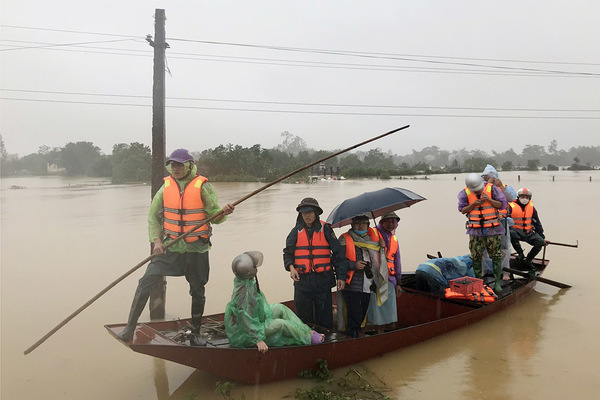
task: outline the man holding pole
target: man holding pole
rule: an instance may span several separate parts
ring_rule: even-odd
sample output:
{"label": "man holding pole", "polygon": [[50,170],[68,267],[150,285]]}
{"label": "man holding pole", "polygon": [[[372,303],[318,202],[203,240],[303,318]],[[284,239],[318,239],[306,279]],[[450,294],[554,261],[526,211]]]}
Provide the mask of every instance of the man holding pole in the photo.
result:
{"label": "man holding pole", "polygon": [[[126,327],[117,337],[126,342],[132,339],[139,318],[153,289],[161,282],[163,276],[185,276],[190,285],[192,325],[190,344],[198,346],[206,343],[199,335],[205,304],[205,286],[209,278],[209,260],[208,253],[211,247],[210,238],[212,231],[210,223],[202,223],[222,211],[222,216],[213,220],[217,224],[225,221],[228,215],[234,211],[234,205],[228,204],[221,209],[218,204],[218,195],[212,186],[208,183],[206,178],[197,174],[197,168],[192,157],[186,149],[176,149],[169,158],[166,167],[170,175],[164,179],[164,183],[153,198],[148,218],[150,242],[154,244],[153,252],[154,256],[144,275],[139,281],[134,297]],[[169,243],[182,234],[196,227],[200,226],[183,239],[166,248]]]}
{"label": "man holding pole", "polygon": [[[292,176],[313,166],[363,145],[369,143],[405,129],[411,125],[405,125],[357,144],[334,153],[308,164],[289,173],[259,188],[231,204],[227,204],[221,211],[215,212],[211,211],[208,202],[212,202],[218,210],[216,193],[206,184],[202,185],[201,195],[202,201],[207,201],[207,205],[204,210],[208,217],[205,221],[209,222],[216,218],[217,222],[224,222],[224,216],[233,212],[235,206],[266,189]],[[159,246],[158,253],[153,254],[140,262],[127,272],[119,277],[76,310],[52,329],[36,342],[24,351],[25,355],[29,354],[70,321],[101,297],[112,288],[147,262],[153,259],[157,255],[163,255],[167,246],[172,247],[179,242],[179,239],[174,239],[166,243],[161,242],[162,246]],[[186,163],[191,162],[190,176],[195,174],[196,169],[193,163],[193,159],[185,149],[179,149],[179,152],[186,154]],[[135,330],[135,323],[130,330],[129,336],[125,330],[119,335],[123,341],[125,339],[130,340]],[[174,163],[185,164],[175,160],[177,150],[172,156]],[[173,178],[177,181],[179,174],[173,171]],[[132,306],[136,304],[137,292]],[[138,320],[141,310],[134,319]],[[184,176],[188,174],[184,166]],[[160,204],[160,200],[156,199],[156,204]],[[154,226],[157,220],[155,215],[154,220]],[[205,194],[204,189],[211,193]],[[189,227],[189,230],[194,229],[196,227]],[[154,242],[152,235],[150,240]],[[178,275],[185,275],[180,272]],[[176,170],[180,166],[176,165]],[[183,235],[179,236],[183,240]],[[161,236],[155,236],[156,239]],[[208,252],[207,248],[204,252]],[[157,205],[156,208],[161,207]]]}

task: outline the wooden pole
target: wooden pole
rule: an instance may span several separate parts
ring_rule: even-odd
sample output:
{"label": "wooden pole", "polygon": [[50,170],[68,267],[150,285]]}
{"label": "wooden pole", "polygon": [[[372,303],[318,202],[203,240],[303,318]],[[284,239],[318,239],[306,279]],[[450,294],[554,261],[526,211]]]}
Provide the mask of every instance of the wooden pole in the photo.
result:
{"label": "wooden pole", "polygon": [[[152,254],[122,275],[80,307],[30,347],[24,351],[25,356],[30,353],[71,320],[108,291],[149,261],[155,257]],[[263,186],[231,204],[235,206],[264,190],[289,177],[324,161],[363,145],[374,141],[409,127],[409,125],[406,125],[375,137],[325,157],[289,173],[279,178],[274,181]],[[168,248],[177,242],[183,239],[203,225],[217,218],[221,218],[223,211],[220,212],[207,219],[168,243],[165,247]]]}
{"label": "wooden pole", "polygon": [[[153,84],[153,109],[152,132],[152,168],[151,201],[162,185],[165,174],[166,146],[166,134],[165,99],[166,95],[165,80],[165,52],[168,45],[165,41],[166,36],[165,31],[165,22],[166,18],[164,9],[155,9],[155,32],[154,41],[149,40],[149,43],[154,49]],[[165,315],[166,305],[166,278],[163,277],[162,282],[152,291],[149,301],[150,319],[163,319]],[[153,246],[151,245],[151,255]]]}
{"label": "wooden pole", "polygon": [[567,247],[578,248],[578,239],[576,243],[577,244],[570,244],[555,242],[547,240],[545,241],[547,245],[554,245],[563,246]]}
{"label": "wooden pole", "polygon": [[516,275],[518,275],[530,279],[545,283],[563,289],[561,288],[567,289],[572,287],[572,286],[564,283],[552,280],[538,276],[532,276],[529,272],[517,270],[512,268],[506,268],[506,267],[502,270]]}

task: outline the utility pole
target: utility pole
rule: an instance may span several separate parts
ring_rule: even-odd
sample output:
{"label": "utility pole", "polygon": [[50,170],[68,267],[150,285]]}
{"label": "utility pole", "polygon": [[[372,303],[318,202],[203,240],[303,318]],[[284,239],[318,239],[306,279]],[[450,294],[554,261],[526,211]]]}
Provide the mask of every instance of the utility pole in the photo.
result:
{"label": "utility pole", "polygon": [[[155,9],[155,32],[154,39],[149,35],[145,38],[154,49],[153,84],[153,109],[152,132],[152,167],[151,200],[163,184],[163,178],[165,175],[166,146],[165,109],[165,99],[166,95],[165,82],[165,51],[169,46],[165,41],[165,22],[166,18],[164,9]],[[162,283],[151,293],[149,304],[150,314],[151,319],[164,319],[165,315],[166,301],[166,278],[163,277]]]}

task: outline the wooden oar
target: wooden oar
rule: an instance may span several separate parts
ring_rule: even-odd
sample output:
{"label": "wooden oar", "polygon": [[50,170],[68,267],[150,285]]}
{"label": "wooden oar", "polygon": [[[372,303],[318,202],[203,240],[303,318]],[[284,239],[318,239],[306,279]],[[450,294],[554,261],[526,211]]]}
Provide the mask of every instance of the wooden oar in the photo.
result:
{"label": "wooden oar", "polygon": [[[25,356],[30,353],[71,320],[99,298],[124,279],[149,261],[154,258],[154,255],[150,255],[117,279],[80,307],[30,347],[24,351]],[[302,167],[283,176],[270,183],[267,184],[231,204],[235,206],[253,196],[283,180],[324,161],[351,150],[407,128],[411,125],[407,125],[377,136],[320,159]],[[209,222],[224,215],[222,211],[203,221],[188,231],[179,236],[164,247],[167,248],[186,237],[199,228]]]}
{"label": "wooden oar", "polygon": [[567,247],[578,248],[578,240],[577,240],[575,245],[571,244],[567,244],[563,243],[555,242],[547,240],[545,240],[545,243],[549,245],[554,245],[563,246]]}
{"label": "wooden oar", "polygon": [[533,276],[526,271],[521,271],[516,269],[510,268],[503,268],[504,271],[527,278],[531,278],[543,283],[545,283],[556,287],[563,288],[570,288],[573,286],[555,281],[539,276]]}

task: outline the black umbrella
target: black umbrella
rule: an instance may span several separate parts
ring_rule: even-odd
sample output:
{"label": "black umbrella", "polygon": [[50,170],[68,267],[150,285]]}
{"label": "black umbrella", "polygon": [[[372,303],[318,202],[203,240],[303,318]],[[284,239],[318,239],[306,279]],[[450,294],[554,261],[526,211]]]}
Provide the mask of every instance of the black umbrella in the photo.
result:
{"label": "black umbrella", "polygon": [[353,217],[365,214],[369,215],[374,219],[378,217],[409,206],[425,199],[425,198],[409,190],[395,187],[387,187],[382,189],[370,192],[366,192],[362,194],[344,201],[334,208],[325,221],[335,228],[350,224]]}

